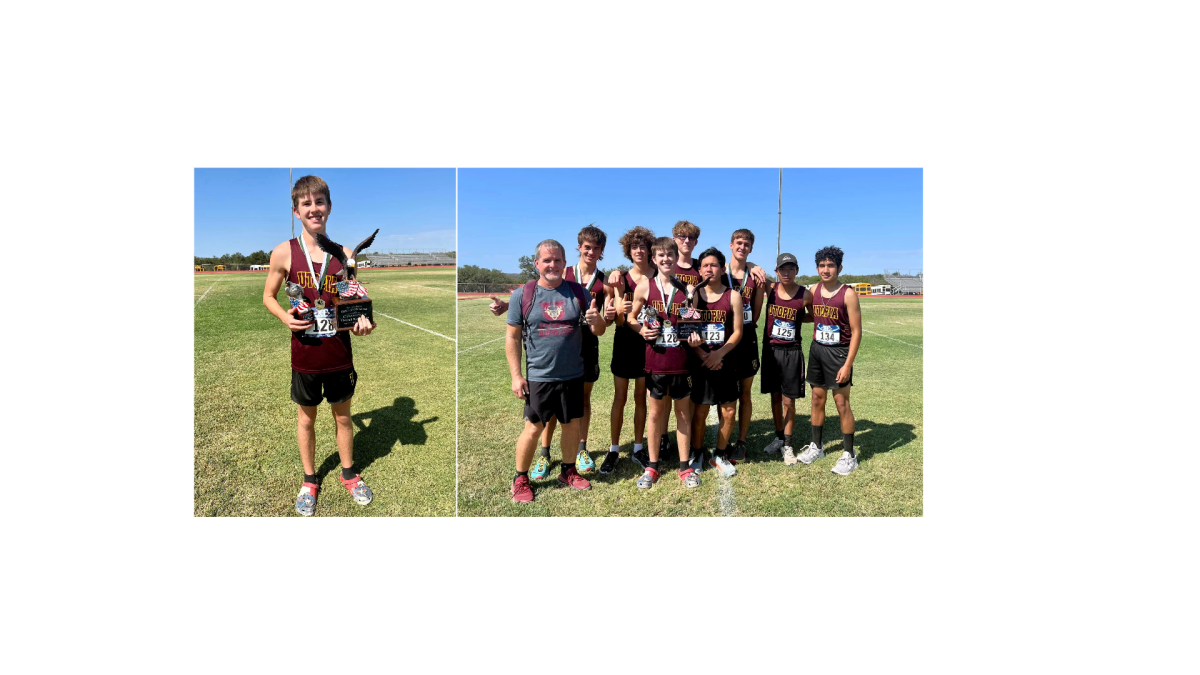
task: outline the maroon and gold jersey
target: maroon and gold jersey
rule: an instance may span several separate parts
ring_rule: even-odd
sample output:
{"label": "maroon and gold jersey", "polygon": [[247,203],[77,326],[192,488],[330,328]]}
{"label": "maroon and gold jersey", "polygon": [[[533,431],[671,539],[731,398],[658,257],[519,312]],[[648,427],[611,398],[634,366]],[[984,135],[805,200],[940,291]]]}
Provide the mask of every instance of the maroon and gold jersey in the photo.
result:
{"label": "maroon and gold jersey", "polygon": [[685,294],[669,284],[664,283],[668,295],[669,313],[655,278],[650,278],[647,304],[654,306],[658,313],[661,331],[659,337],[646,343],[646,372],[652,374],[687,374],[688,351],[678,338],[679,313],[686,300]]}
{"label": "maroon and gold jersey", "polygon": [[674,265],[674,273],[675,277],[685,284],[697,287],[700,285],[701,281],[698,268],[699,260],[692,259],[693,267],[689,267],[685,268],[680,266],[678,262]]}
{"label": "maroon and gold jersey", "polygon": [[801,344],[801,337],[799,331],[804,309],[804,286],[798,286],[795,297],[789,300],[781,299],[777,294],[779,283],[771,285],[767,292],[762,315],[764,323],[763,339],[764,343],[780,346]]}
{"label": "maroon and gold jersey", "polygon": [[734,320],[731,298],[734,291],[727,288],[720,297],[711,303],[706,300],[702,290],[696,290],[697,307],[701,315],[701,338],[704,342],[701,346],[702,351],[712,351],[720,348],[728,342],[731,336]]}
{"label": "maroon and gold jersey", "polygon": [[741,294],[743,302],[743,315],[744,331],[754,327],[753,310],[753,299],[757,289],[757,281],[750,275],[748,267],[744,272],[745,279],[739,279],[730,272],[726,273],[726,282],[733,289]]}
{"label": "maroon and gold jersey", "polygon": [[814,341],[829,346],[842,346],[851,344],[852,330],[848,321],[848,314],[845,302],[845,297],[848,287],[844,284],[834,291],[832,297],[823,297],[823,284],[818,283],[813,286],[813,301]]}
{"label": "maroon and gold jersey", "polygon": [[[353,367],[351,340],[349,331],[339,331],[334,336],[318,338],[305,335],[304,331],[292,332],[291,347],[291,362],[293,370],[303,373],[319,373],[332,372]],[[324,289],[316,289],[317,278],[313,277],[309,270],[304,251],[296,238],[290,241],[291,253],[291,264],[288,275],[288,281],[299,284],[303,290],[304,301],[312,307],[318,298],[323,299],[326,308],[332,308],[336,290],[336,276],[342,269],[341,263],[331,257],[329,261],[330,269],[324,280]],[[320,278],[323,256],[313,261],[313,272]]]}

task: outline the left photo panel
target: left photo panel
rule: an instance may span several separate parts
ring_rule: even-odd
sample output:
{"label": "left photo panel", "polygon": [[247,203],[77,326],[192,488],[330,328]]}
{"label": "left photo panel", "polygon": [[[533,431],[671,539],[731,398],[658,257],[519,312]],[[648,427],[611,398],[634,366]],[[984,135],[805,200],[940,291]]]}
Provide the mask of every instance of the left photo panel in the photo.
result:
{"label": "left photo panel", "polygon": [[455,173],[453,169],[203,168],[194,172],[194,516],[455,516]]}

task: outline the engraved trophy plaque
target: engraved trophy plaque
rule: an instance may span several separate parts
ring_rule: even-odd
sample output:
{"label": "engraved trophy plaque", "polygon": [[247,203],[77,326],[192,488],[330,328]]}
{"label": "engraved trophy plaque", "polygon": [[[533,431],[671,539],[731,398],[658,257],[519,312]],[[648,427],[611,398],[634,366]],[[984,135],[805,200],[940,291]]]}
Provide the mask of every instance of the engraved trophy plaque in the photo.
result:
{"label": "engraved trophy plaque", "polygon": [[337,282],[334,303],[337,331],[347,331],[354,327],[360,316],[365,316],[374,327],[372,300],[367,297],[367,292],[356,279],[357,269],[352,263],[360,252],[372,243],[379,230],[377,229],[354,249],[351,258],[347,257],[342,247],[319,233],[316,237],[319,247],[342,264],[344,277]]}

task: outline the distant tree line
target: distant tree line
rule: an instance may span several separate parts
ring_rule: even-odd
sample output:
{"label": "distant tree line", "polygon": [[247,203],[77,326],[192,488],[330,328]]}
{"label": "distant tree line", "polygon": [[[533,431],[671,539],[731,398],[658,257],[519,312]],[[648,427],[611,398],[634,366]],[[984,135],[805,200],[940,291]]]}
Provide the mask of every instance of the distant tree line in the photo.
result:
{"label": "distant tree line", "polygon": [[206,257],[194,256],[195,261],[194,265],[203,265],[207,264],[212,265],[218,264],[227,265],[264,265],[269,264],[270,256],[268,252],[260,250],[253,253],[247,256],[240,253],[226,254],[219,257]]}

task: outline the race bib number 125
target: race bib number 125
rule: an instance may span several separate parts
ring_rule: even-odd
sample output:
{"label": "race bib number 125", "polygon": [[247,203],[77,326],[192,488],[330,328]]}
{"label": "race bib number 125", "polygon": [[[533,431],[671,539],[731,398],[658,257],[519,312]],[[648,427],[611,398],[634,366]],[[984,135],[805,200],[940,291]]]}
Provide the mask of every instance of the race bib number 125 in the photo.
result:
{"label": "race bib number 125", "polygon": [[779,319],[775,319],[772,326],[771,337],[777,340],[790,341],[795,341],[795,326],[793,322]]}

